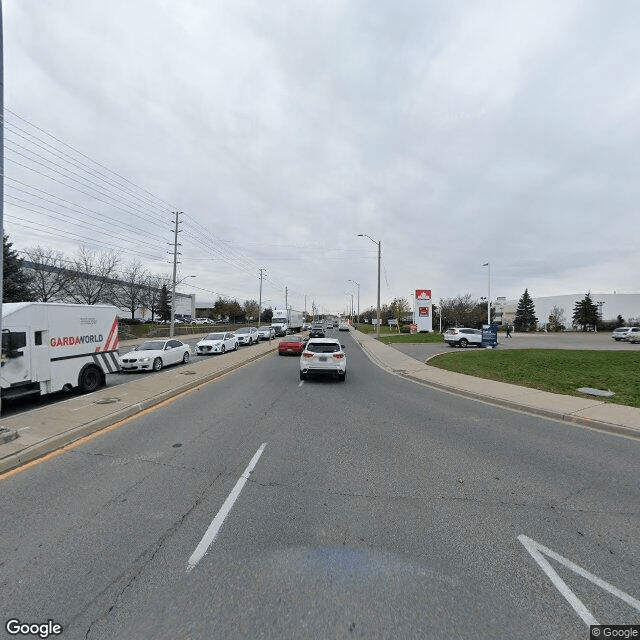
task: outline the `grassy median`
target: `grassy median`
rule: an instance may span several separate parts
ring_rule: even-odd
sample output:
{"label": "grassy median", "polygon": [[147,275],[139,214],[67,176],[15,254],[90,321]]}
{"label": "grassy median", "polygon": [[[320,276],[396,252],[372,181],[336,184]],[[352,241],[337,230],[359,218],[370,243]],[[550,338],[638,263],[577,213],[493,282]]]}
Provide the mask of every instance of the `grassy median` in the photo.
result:
{"label": "grassy median", "polygon": [[429,360],[430,365],[451,371],[561,394],[595,398],[578,392],[576,388],[585,387],[614,391],[615,397],[596,399],[640,408],[640,351],[622,352],[582,350],[530,349],[523,350],[513,349],[502,351],[498,350],[477,350],[443,354]]}

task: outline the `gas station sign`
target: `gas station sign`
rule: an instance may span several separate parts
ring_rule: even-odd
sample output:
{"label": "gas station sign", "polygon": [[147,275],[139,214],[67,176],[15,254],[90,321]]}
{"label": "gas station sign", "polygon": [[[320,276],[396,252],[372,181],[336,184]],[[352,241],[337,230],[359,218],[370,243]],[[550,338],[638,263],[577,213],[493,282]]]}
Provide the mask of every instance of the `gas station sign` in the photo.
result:
{"label": "gas station sign", "polygon": [[425,331],[430,332],[432,331],[432,311],[431,290],[425,289],[415,289],[414,306],[414,322],[417,326],[417,330],[423,332]]}

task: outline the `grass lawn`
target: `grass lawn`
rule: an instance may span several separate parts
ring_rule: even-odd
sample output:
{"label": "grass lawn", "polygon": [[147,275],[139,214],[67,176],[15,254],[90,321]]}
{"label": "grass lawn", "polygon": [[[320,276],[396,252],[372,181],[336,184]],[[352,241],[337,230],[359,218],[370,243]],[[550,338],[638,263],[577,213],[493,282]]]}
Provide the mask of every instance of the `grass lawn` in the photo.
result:
{"label": "grass lawn", "polygon": [[443,338],[441,334],[435,333],[399,334],[395,333],[387,336],[381,335],[380,342],[384,342],[385,344],[398,343],[443,343]]}
{"label": "grass lawn", "polygon": [[[580,350],[533,349],[514,350],[494,350],[468,351],[440,355],[429,360],[429,364],[447,370],[562,394],[591,398],[640,408],[640,352],[624,352]],[[576,390],[580,387],[588,387],[616,392],[614,398],[603,398],[585,395]]]}

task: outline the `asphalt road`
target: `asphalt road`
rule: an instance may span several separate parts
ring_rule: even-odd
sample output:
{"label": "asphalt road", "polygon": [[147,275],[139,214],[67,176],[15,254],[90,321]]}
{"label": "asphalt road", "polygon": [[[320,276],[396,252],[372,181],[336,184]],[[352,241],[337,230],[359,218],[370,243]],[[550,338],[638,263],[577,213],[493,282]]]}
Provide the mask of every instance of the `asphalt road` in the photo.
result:
{"label": "asphalt road", "polygon": [[[640,612],[606,585],[639,598],[640,442],[494,407],[414,384],[374,367],[349,336],[340,334],[348,348],[348,381],[298,381],[298,358],[269,356],[0,482],[1,601],[5,619],[61,623],[64,639],[362,638],[587,639],[588,625],[567,601],[571,590],[595,620],[612,623],[640,623]],[[545,559],[563,582],[554,584],[543,568]]]}

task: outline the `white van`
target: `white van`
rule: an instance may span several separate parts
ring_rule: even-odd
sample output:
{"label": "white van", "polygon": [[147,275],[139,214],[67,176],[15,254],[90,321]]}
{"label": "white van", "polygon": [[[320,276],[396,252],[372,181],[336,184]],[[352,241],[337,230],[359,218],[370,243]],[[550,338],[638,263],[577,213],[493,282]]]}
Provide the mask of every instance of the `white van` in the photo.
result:
{"label": "white van", "polygon": [[106,384],[105,375],[120,371],[117,357],[118,337],[118,308],[108,305],[87,305],[57,303],[21,302],[2,304],[2,358],[0,374],[2,398],[13,398],[34,394],[45,394],[78,387],[84,392],[90,392]]}

